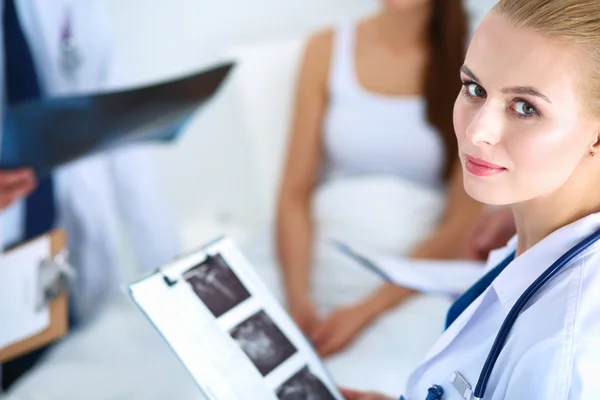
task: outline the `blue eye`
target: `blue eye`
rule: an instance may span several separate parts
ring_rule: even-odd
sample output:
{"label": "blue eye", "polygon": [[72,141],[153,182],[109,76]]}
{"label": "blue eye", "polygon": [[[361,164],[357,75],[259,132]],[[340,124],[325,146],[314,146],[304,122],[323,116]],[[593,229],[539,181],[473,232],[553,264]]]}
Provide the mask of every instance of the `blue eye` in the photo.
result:
{"label": "blue eye", "polygon": [[521,100],[519,100],[515,102],[514,109],[516,113],[522,116],[530,116],[536,114],[537,114],[537,112],[534,107],[525,101]]}
{"label": "blue eye", "polygon": [[472,82],[467,82],[469,83],[465,83],[466,88],[469,95],[475,97],[485,97],[487,94],[484,88],[477,84]]}

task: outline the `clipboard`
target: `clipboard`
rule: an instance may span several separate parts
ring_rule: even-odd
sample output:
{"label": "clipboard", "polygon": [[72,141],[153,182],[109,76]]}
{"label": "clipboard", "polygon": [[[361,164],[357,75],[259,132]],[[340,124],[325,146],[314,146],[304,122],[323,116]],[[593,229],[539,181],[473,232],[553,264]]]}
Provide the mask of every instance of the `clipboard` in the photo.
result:
{"label": "clipboard", "polygon": [[343,396],[310,342],[271,293],[251,263],[229,237],[222,237],[167,263],[148,276],[129,285],[130,296],[182,363],[207,399],[273,399],[309,397],[327,400],[341,400]]}
{"label": "clipboard", "polygon": [[[21,355],[26,354],[53,342],[66,335],[68,331],[68,297],[65,290],[56,291],[54,287],[47,288],[51,294],[51,298],[49,306],[50,320],[49,326],[38,334],[14,343],[0,349],[0,363],[6,362]],[[56,229],[47,234],[50,240],[50,254],[52,259],[62,256],[66,249],[66,235],[64,230]],[[28,242],[16,247],[19,248],[26,247]]]}

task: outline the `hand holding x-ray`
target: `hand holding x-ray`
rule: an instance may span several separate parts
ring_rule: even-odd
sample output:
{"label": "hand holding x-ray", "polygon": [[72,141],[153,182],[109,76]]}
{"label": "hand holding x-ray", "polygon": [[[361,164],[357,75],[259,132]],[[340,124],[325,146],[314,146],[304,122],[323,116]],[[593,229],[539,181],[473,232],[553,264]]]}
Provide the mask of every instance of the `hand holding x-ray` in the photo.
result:
{"label": "hand holding x-ray", "polygon": [[19,168],[21,169],[9,170],[0,170],[0,212],[19,199],[26,196],[32,192],[36,184],[36,180],[32,170],[25,168]]}

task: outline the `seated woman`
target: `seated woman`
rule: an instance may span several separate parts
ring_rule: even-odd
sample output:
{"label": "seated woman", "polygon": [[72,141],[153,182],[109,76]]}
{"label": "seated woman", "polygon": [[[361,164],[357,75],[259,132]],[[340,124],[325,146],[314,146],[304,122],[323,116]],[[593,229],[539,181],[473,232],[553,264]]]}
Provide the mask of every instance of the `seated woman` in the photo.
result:
{"label": "seated woman", "polygon": [[[448,312],[447,329],[409,379],[405,391],[406,400],[511,399],[596,399],[600,390],[598,371],[600,367],[600,246],[600,76],[600,2],[593,0],[500,0],[476,31],[460,73],[464,86],[456,101],[454,117],[460,157],[465,169],[464,187],[471,196],[491,205],[511,205],[518,235],[503,248],[492,253],[488,260],[488,273],[455,303]],[[347,400],[386,399],[381,395],[346,391]]]}
{"label": "seated woman", "polygon": [[308,42],[301,70],[291,142],[279,199],[277,229],[277,245],[289,311],[303,331],[314,340],[317,349],[323,357],[344,348],[372,321],[413,294],[411,290],[381,283],[366,296],[356,297],[324,319],[318,317],[315,303],[310,294],[311,268],[314,257],[314,244],[319,228],[311,207],[314,194],[322,184],[341,177],[364,175],[390,175],[426,188],[443,189],[445,193],[444,213],[432,235],[411,251],[409,256],[426,258],[456,258],[461,256],[463,236],[478,217],[482,206],[464,193],[451,116],[454,98],[461,84],[455,76],[461,65],[467,33],[467,19],[460,0],[384,0],[380,13],[359,23],[345,23],[336,29],[317,34]]}

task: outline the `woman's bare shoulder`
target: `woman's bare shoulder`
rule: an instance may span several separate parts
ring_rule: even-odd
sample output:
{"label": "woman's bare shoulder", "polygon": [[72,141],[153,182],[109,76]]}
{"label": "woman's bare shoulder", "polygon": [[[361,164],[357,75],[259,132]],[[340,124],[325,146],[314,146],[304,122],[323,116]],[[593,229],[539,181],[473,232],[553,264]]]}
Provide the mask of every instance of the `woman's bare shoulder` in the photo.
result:
{"label": "woman's bare shoulder", "polygon": [[326,77],[329,69],[335,33],[334,29],[330,28],[313,33],[308,39],[304,50],[303,63],[305,71],[316,74],[320,77]]}

